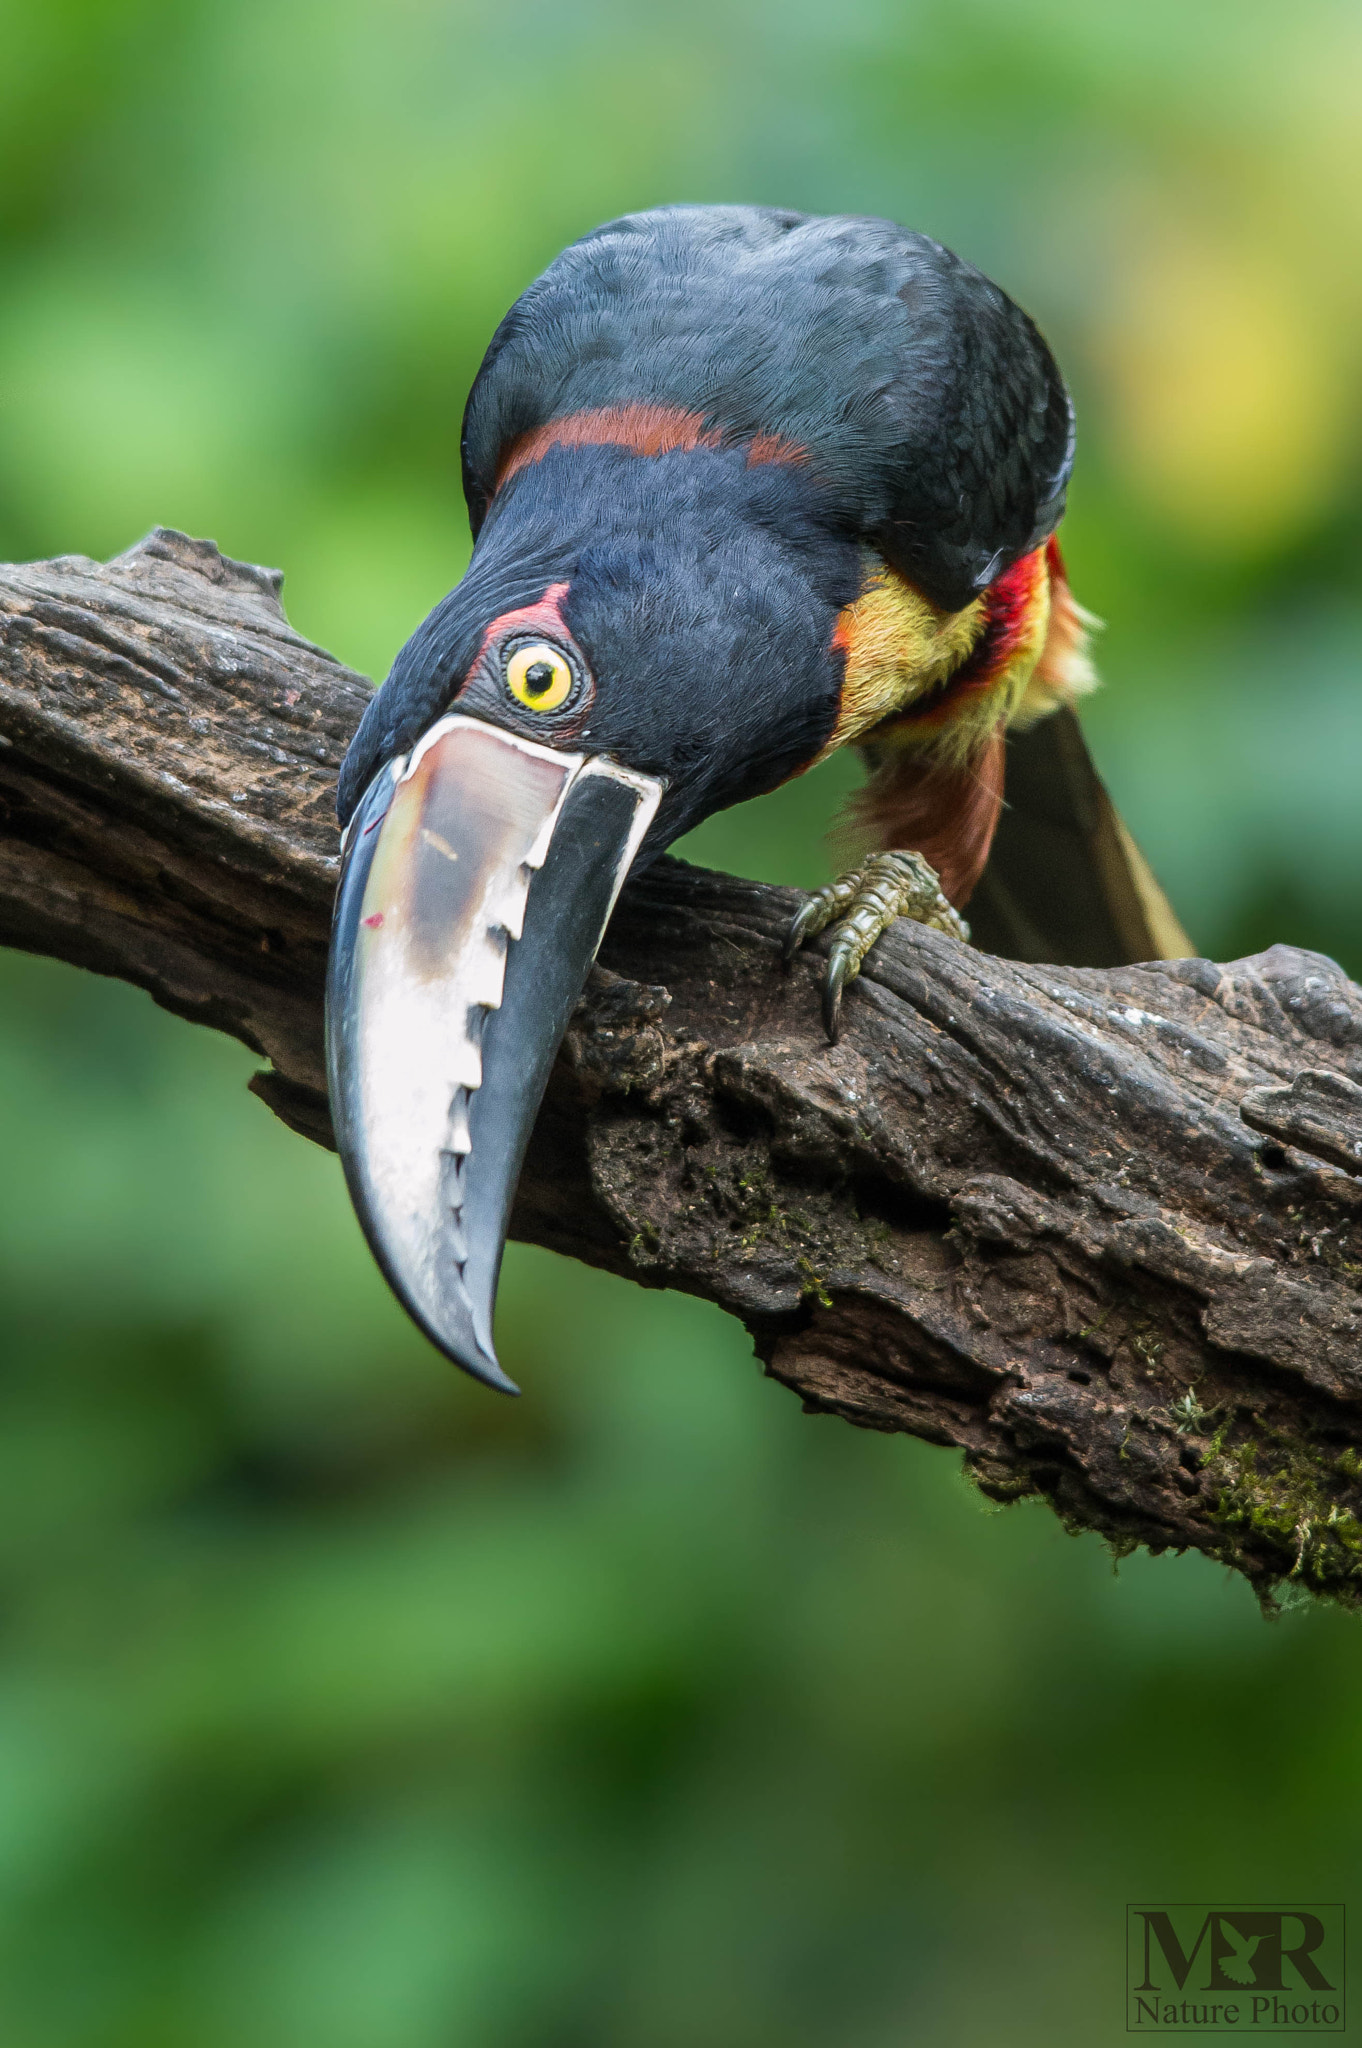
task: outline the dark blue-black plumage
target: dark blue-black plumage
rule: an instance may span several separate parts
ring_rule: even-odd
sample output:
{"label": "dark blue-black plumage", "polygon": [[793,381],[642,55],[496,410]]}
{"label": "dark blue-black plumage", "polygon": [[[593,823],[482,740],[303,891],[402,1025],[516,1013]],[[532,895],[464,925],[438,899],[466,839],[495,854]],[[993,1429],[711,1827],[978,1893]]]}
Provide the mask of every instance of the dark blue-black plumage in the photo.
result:
{"label": "dark blue-black plumage", "polygon": [[[537,600],[549,586],[568,584],[562,615],[596,682],[590,716],[563,734],[563,745],[605,754],[669,784],[647,847],[655,852],[708,813],[776,785],[818,753],[836,720],[841,673],[830,643],[838,612],[855,597],[863,570],[858,548],[827,519],[804,474],[783,465],[749,466],[741,450],[701,448],[650,457],[605,446],[552,450],[508,481],[483,527],[469,572],[408,641],[362,723],[341,775],[340,810],[347,818],[378,765],[410,747],[460,690],[489,622]],[[552,721],[520,710],[493,678],[472,675],[458,707],[553,745],[559,737]]]}
{"label": "dark blue-black plumage", "polygon": [[[347,818],[381,762],[408,748],[460,692],[490,622],[566,582],[565,618],[596,680],[590,721],[571,741],[668,780],[668,792],[648,842],[654,851],[709,812],[775,784],[814,758],[834,729],[841,676],[831,643],[838,612],[854,597],[873,549],[947,610],[961,607],[1058,524],[1072,455],[1072,409],[1051,355],[1030,320],[990,281],[931,240],[880,220],[814,217],[748,207],[672,207],[611,222],[566,250],[510,310],[494,337],[467,403],[463,440],[464,485],[477,544],[468,574],[410,639],[362,722],[341,777],[339,811]],[[507,453],[522,436],[574,414],[652,404],[699,416],[719,443],[647,456],[619,446],[555,446],[497,485]],[[486,707],[471,684],[460,706],[545,737],[507,698]],[[749,462],[745,451],[758,435],[800,452],[799,460]]]}
{"label": "dark blue-black plumage", "polygon": [[891,563],[947,610],[961,607],[1059,524],[1073,452],[1073,412],[1058,368],[1034,324],[992,281],[931,239],[880,219],[806,216],[769,208],[681,206],[632,215],[599,228],[563,252],[502,320],[470,395],[463,434],[464,487],[476,533],[492,496],[500,453],[518,436],[553,418],[630,399],[659,400],[695,410],[734,435],[775,434],[804,449],[845,525],[873,542]]}
{"label": "dark blue-black plumage", "polygon": [[[1024,563],[1059,523],[1073,447],[1070,403],[1049,352],[1029,320],[997,287],[934,242],[882,221],[814,218],[762,209],[680,207],[614,221],[564,252],[506,315],[487,353],[464,415],[464,481],[476,545],[467,574],[412,635],[365,714],[340,778],[341,817],[363,804],[347,852],[329,971],[328,1050],[333,1120],[361,1221],[400,1299],[453,1359],[505,1389],[490,1332],[501,1250],[522,1158],[555,1052],[623,877],[701,818],[807,767],[824,751],[916,714],[912,738],[871,791],[883,845],[921,850],[961,902],[977,882],[983,942],[1026,958],[1145,959],[1181,939],[1147,875],[1111,856],[1125,841],[1067,710],[1024,735],[1011,866],[978,880],[1002,799],[1006,716],[1047,628],[1057,650],[1046,688],[1081,682],[1081,632],[1056,550]],[[912,857],[881,862],[831,945],[826,1014],[834,1026],[842,984],[899,901],[953,923]],[[796,942],[848,901],[841,884],[800,913]],[[954,767],[929,749],[954,716],[971,757]],[[403,776],[376,773],[429,738]]]}

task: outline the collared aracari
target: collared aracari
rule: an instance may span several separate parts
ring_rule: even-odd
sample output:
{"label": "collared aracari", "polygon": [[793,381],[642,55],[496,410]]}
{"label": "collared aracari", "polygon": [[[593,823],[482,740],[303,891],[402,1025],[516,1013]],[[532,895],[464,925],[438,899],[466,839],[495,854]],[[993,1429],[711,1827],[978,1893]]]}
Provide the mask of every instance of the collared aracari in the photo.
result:
{"label": "collared aracari", "polygon": [[869,853],[857,870],[810,899],[793,923],[790,946],[834,923],[824,1015],[835,1036],[842,988],[892,918],[903,913],[968,938],[960,913],[971,899],[975,942],[1015,957],[1100,965],[1190,950],[1093,771],[1070,706],[1090,685],[1085,616],[1071,597],[1056,539],[1073,455],[1073,408],[1050,352],[1031,320],[989,279],[925,236],[873,218],[820,218],[763,208],[678,206],[620,218],[571,245],[511,308],[493,337],[465,408],[462,475],[476,546],[466,575],[409,639],[365,714],[340,776],[339,811],[347,830],[327,996],[333,1117],[351,1191],[377,1260],[418,1325],[460,1366],[510,1392],[493,1347],[491,1317],[510,1205],[549,1069],[624,877],[710,813],[771,788],[853,743],[871,770],[853,811]]}

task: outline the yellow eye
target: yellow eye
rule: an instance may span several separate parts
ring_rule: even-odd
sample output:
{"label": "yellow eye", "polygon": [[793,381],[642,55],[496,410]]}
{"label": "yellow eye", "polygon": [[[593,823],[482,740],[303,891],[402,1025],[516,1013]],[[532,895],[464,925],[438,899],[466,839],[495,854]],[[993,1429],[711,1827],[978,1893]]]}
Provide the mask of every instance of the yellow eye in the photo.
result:
{"label": "yellow eye", "polygon": [[507,661],[505,673],[507,686],[513,697],[526,708],[537,713],[550,713],[561,707],[572,693],[575,679],[573,671],[563,653],[549,643],[532,643],[516,648]]}

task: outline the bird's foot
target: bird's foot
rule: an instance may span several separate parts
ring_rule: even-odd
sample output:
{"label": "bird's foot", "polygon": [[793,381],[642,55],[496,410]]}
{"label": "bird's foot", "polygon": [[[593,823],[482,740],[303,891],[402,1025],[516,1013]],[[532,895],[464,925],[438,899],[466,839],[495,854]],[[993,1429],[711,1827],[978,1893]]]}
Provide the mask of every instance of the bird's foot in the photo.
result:
{"label": "bird's foot", "polygon": [[937,874],[920,854],[907,851],[872,853],[861,866],[811,895],[793,918],[786,937],[784,955],[787,964],[806,941],[835,923],[823,993],[823,1017],[830,1043],[838,1040],[843,989],[857,976],[870,949],[895,920],[905,916],[968,942],[970,928],[942,893]]}

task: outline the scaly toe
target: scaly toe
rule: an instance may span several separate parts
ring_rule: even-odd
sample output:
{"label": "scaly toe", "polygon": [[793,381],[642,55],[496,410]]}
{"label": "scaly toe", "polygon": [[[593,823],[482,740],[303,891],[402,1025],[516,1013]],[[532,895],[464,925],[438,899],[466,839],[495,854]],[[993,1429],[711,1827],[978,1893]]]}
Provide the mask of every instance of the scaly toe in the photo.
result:
{"label": "scaly toe", "polygon": [[843,990],[859,973],[867,955],[882,934],[901,915],[969,941],[969,928],[942,893],[936,873],[919,853],[893,852],[871,855],[861,869],[850,872],[811,896],[791,920],[783,953],[787,964],[801,945],[836,921],[823,988],[822,1016],[830,1043],[839,1037]]}
{"label": "scaly toe", "polygon": [[862,880],[861,871],[847,871],[836,881],[815,891],[794,915],[787,929],[783,951],[784,962],[788,966],[796,953],[809,939],[816,936],[836,919],[840,918],[854,906]]}

